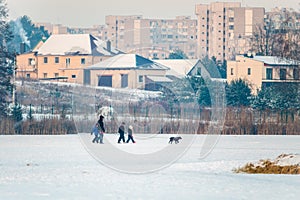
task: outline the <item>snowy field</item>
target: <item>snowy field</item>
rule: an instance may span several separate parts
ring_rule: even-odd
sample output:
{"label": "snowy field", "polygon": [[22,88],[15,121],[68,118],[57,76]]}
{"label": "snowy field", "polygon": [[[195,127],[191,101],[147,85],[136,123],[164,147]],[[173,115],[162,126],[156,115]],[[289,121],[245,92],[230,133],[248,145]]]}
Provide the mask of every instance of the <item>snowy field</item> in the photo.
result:
{"label": "snowy field", "polygon": [[[104,144],[87,144],[93,137],[88,134],[83,135],[47,136],[0,136],[0,199],[82,199],[221,199],[236,200],[245,199],[299,199],[300,193],[300,175],[265,175],[235,174],[231,170],[250,162],[256,162],[261,159],[273,159],[283,153],[291,153],[300,154],[300,136],[220,136],[217,143],[209,154],[204,158],[199,157],[203,143],[208,136],[197,136],[191,145],[182,157],[163,169],[148,173],[135,174],[129,173],[122,173],[112,169],[96,159],[94,152],[99,151],[107,152],[114,151],[113,148],[131,154],[142,155],[153,151],[157,148],[169,148],[168,135],[159,135],[154,138],[146,138],[136,135],[137,144],[121,144],[115,145],[118,135],[105,135]],[[117,157],[111,157],[110,160],[118,164],[127,162]],[[183,140],[178,145],[172,144],[171,148],[181,148],[187,136],[183,135]],[[153,157],[153,164],[160,163],[162,157]]]}

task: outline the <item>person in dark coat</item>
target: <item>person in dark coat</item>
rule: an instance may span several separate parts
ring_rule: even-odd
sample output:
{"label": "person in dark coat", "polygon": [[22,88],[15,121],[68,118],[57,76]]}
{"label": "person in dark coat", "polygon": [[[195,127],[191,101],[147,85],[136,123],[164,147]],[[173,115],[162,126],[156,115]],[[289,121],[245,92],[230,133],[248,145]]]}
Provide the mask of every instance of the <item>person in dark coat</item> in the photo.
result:
{"label": "person in dark coat", "polygon": [[126,142],[126,143],[130,143],[129,142],[131,139],[134,144],[135,142],[133,138],[133,127],[130,125],[128,128],[128,138]]}
{"label": "person in dark coat", "polygon": [[103,139],[105,131],[104,124],[103,119],[104,121],[104,116],[102,115],[101,114],[97,123],[97,127],[99,134],[97,143],[98,142],[100,143],[103,144]]}
{"label": "person in dark coat", "polygon": [[125,122],[122,122],[122,123],[119,128],[118,131],[118,132],[120,135],[118,141],[118,143],[120,143],[122,139],[123,143],[125,143]]}

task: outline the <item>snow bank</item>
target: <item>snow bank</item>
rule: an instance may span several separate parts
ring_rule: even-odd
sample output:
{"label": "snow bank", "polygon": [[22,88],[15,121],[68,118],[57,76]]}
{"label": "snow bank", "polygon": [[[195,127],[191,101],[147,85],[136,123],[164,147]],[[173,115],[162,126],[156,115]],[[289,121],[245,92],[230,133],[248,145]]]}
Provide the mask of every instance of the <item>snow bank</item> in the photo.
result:
{"label": "snow bank", "polygon": [[283,154],[279,156],[275,159],[274,163],[277,165],[282,166],[299,165],[300,167],[300,155],[298,154]]}

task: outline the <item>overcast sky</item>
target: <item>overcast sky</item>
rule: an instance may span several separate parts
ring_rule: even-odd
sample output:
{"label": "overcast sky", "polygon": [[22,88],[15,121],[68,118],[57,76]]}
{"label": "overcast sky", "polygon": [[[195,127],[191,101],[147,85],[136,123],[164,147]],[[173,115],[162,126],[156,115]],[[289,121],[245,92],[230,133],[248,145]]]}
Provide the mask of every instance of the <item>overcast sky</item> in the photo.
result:
{"label": "overcast sky", "polygon": [[[96,24],[105,24],[105,15],[133,15],[138,14],[143,15],[144,18],[173,18],[180,15],[187,15],[195,18],[194,10],[196,4],[215,2],[215,0],[6,0],[8,5],[9,11],[10,19],[14,19],[20,16],[27,15],[35,22],[45,22],[58,23],[74,27],[90,27]],[[242,6],[257,7],[265,7],[267,11],[275,7],[290,7],[299,11],[300,5],[299,7],[300,0],[242,0],[238,1],[234,0],[226,0],[226,2],[241,2]]]}

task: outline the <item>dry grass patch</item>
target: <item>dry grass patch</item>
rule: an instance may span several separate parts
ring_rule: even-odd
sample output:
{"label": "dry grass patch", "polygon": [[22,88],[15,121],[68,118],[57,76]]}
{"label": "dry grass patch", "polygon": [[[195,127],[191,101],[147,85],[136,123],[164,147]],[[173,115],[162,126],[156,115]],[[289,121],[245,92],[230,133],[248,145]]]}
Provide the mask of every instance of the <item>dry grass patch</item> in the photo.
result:
{"label": "dry grass patch", "polygon": [[248,163],[244,166],[233,170],[234,172],[239,173],[260,174],[300,174],[300,155],[296,154],[281,154],[281,155],[277,157],[274,161],[268,160],[261,160],[257,163]]}

